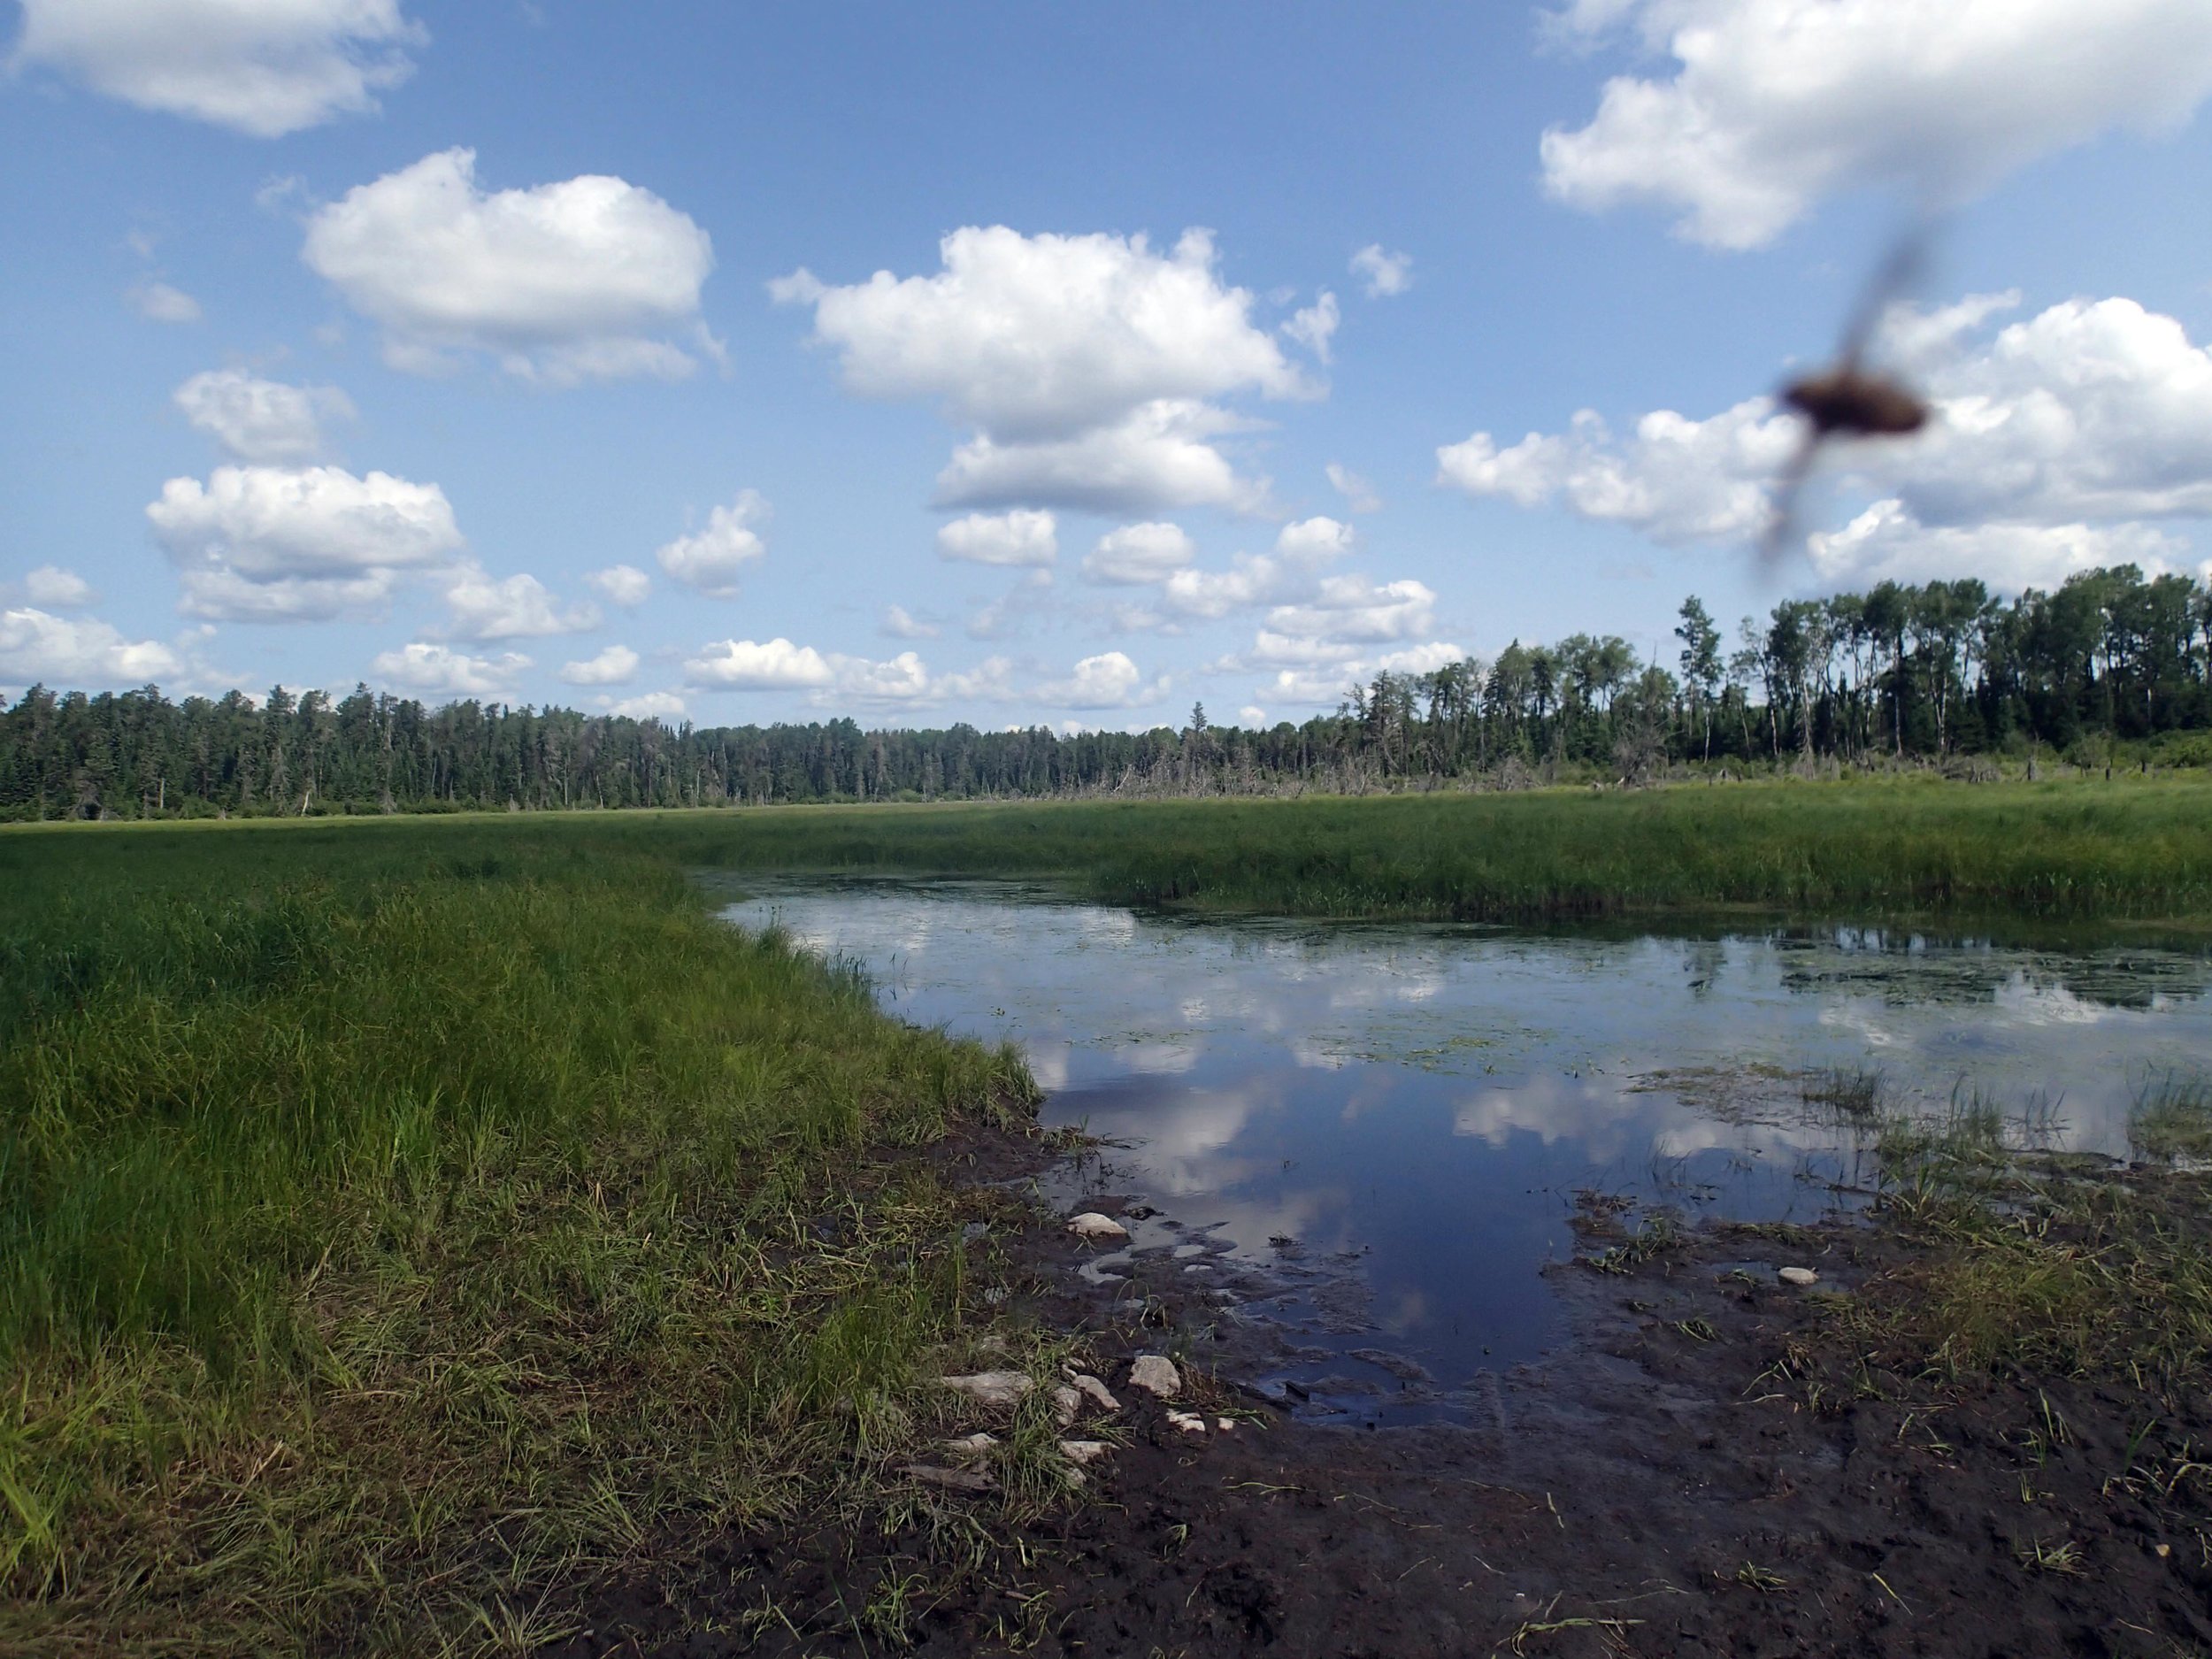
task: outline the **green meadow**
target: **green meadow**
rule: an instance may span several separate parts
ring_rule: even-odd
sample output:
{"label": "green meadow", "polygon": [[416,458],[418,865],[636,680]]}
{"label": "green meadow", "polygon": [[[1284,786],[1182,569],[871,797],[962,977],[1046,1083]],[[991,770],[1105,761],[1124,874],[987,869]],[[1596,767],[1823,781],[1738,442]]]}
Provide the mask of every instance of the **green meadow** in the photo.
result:
{"label": "green meadow", "polygon": [[[26,1654],[518,1651],[561,1633],[568,1594],[649,1550],[664,1565],[731,1531],[826,1511],[912,1519],[887,1472],[935,1426],[926,1378],[1002,1340],[1018,1363],[1048,1363],[1049,1334],[1011,1328],[987,1307],[962,1227],[995,1202],[915,1154],[964,1130],[1030,1124],[1036,1092],[1018,1056],[887,1018],[856,974],[718,923],[696,872],[798,870],[1028,876],[1110,901],[1308,914],[1540,922],[1753,910],[1868,920],[1940,915],[2200,930],[2212,913],[2212,786],[2127,781],[2030,785],[1819,784],[1291,801],[872,807],[17,828],[0,836],[0,1647]],[[1004,1502],[1037,1502],[1045,1476]]]}

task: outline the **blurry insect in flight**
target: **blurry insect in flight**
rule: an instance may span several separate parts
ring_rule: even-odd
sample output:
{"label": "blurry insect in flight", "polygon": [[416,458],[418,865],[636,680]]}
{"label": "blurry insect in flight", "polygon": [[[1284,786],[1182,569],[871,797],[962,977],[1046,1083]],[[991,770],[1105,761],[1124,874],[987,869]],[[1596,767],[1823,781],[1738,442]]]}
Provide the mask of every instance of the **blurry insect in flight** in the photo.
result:
{"label": "blurry insect in flight", "polygon": [[1931,411],[1921,397],[1896,379],[1863,366],[1865,349],[1889,306],[1918,274],[1924,251],[1924,233],[1914,233],[1902,241],[1870,284],[1847,328],[1836,362],[1832,366],[1787,384],[1779,395],[1784,404],[1806,418],[1804,439],[1776,484],[1773,512],[1760,548],[1765,563],[1774,565],[1794,536],[1796,499],[1824,444],[1832,437],[1903,436],[1922,429]]}

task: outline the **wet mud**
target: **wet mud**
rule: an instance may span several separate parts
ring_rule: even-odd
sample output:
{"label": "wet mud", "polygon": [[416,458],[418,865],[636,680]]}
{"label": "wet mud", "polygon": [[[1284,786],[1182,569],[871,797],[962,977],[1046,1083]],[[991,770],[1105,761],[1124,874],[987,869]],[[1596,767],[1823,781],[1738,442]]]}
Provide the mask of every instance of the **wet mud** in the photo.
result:
{"label": "wet mud", "polygon": [[[960,1552],[962,1508],[995,1501],[930,1493],[922,1521],[894,1536],[809,1524],[722,1542],[704,1571],[670,1584],[646,1569],[602,1591],[562,1654],[1223,1655],[2212,1655],[2212,1471],[2190,1468],[2189,1447],[2212,1447],[2212,1397],[2160,1402],[2162,1466],[2145,1467],[2145,1399],[2127,1386],[2049,1377],[1965,1383],[1871,1371],[1845,1348],[1820,1302],[1909,1267],[1907,1244],[1860,1219],[1804,1226],[1689,1228],[1647,1254],[1634,1218],[1596,1199],[1584,1206],[1578,1257],[1546,1271],[1575,1334],[1545,1360],[1445,1383],[1360,1333],[1356,1263],[1244,1262],[1167,1227],[1136,1194],[1089,1192],[1081,1207],[1123,1215],[1136,1238],[1120,1250],[1069,1238],[1052,1210],[992,1245],[1010,1308],[1068,1333],[1122,1406],[1101,1431],[1118,1442],[1069,1505]],[[1186,1391],[1167,1403],[1125,1386],[1138,1353],[1173,1355]],[[970,1147],[957,1154],[980,1179],[1018,1177],[1021,1151]],[[1815,1271],[1814,1290],[1783,1282],[1783,1266]],[[1203,1415],[1203,1433],[1175,1425],[1170,1408]]]}

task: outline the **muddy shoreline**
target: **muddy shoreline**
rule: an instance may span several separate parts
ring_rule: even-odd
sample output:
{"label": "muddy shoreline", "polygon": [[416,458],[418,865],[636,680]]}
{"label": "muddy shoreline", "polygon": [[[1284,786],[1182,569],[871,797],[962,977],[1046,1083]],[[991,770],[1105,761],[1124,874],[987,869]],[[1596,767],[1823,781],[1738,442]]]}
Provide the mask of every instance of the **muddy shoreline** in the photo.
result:
{"label": "muddy shoreline", "polygon": [[[2149,1407],[2128,1387],[2052,1376],[1957,1380],[1890,1373],[1849,1348],[1822,1302],[1909,1283],[1916,1248],[1878,1223],[1687,1227],[1647,1254],[1648,1220],[1594,1199],[1581,1214],[1578,1259],[1547,1270],[1576,1335],[1545,1361],[1483,1376],[1431,1425],[1381,1428],[1333,1425],[1301,1392],[1262,1382],[1297,1356],[1299,1332],[1242,1311],[1281,1292],[1280,1278],[1166,1244],[1119,1253],[1068,1235],[1063,1180],[1049,1209],[1013,1210],[979,1245],[979,1271],[998,1276],[999,1307],[1072,1337],[1076,1356],[1118,1394],[1114,1449],[1069,1506],[969,1548],[972,1571],[943,1571],[962,1506],[992,1502],[931,1494],[927,1522],[889,1534],[814,1525],[726,1540],[680,1585],[643,1570],[595,1596],[561,1655],[940,1655],[1021,1651],[1053,1655],[2212,1655],[2212,1485],[2186,1468],[2188,1445],[2212,1446],[2212,1395],[2160,1402],[2159,1444],[2185,1448],[2172,1489],[2131,1475]],[[975,1137],[931,1156],[974,1181],[1003,1187],[1051,1168],[1038,1141]],[[1168,1405],[1125,1385],[1139,1353],[1173,1355],[1204,1434],[1171,1425]],[[1136,1219],[1151,1214],[1140,1194],[1088,1190],[1080,1207]],[[1815,1271],[1812,1290],[1783,1283],[1782,1266]],[[915,1586],[885,1619],[885,1586]]]}

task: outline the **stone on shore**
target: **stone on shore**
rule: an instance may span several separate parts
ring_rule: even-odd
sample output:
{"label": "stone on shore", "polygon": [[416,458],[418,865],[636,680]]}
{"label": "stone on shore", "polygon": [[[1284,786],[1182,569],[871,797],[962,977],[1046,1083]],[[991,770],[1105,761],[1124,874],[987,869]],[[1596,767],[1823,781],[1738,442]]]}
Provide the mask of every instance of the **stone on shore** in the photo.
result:
{"label": "stone on shore", "polygon": [[1071,1371],[1068,1374],[1070,1385],[1081,1394],[1087,1396],[1102,1409],[1108,1412],[1118,1412],[1120,1409],[1118,1400],[1099,1378],[1084,1372]]}
{"label": "stone on shore", "polygon": [[1811,1286],[1818,1282],[1818,1274],[1816,1271],[1798,1266],[1786,1266],[1778,1270],[1778,1277],[1782,1282],[1800,1288]]}
{"label": "stone on shore", "polygon": [[1179,1394],[1181,1386],[1179,1375],[1172,1362],[1162,1356],[1147,1354],[1139,1356],[1133,1360],[1128,1381],[1130,1386],[1148,1391],[1163,1400],[1171,1399]]}
{"label": "stone on shore", "polygon": [[1108,1216],[1096,1212],[1086,1212],[1074,1216],[1067,1224],[1069,1231],[1087,1239],[1123,1239],[1128,1236],[1127,1229],[1119,1222]]}
{"label": "stone on shore", "polygon": [[1012,1408],[1025,1397],[1033,1386],[1032,1379],[1025,1373],[1009,1371],[994,1371],[964,1375],[940,1377],[941,1384],[983,1405],[1002,1409]]}

